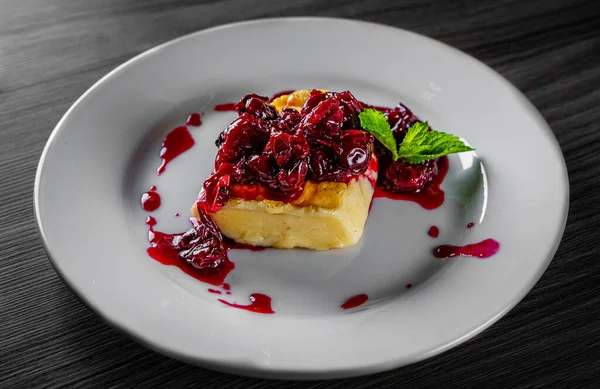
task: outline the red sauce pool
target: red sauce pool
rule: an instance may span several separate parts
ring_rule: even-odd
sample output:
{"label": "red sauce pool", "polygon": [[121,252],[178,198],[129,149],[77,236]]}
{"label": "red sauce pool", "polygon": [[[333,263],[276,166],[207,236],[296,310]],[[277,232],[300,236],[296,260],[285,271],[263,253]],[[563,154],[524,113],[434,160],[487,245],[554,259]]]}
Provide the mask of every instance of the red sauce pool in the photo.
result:
{"label": "red sauce pool", "polygon": [[141,199],[141,203],[144,210],[150,212],[154,211],[160,207],[161,203],[161,199],[159,194],[155,191],[156,187],[152,186],[150,191],[143,193]]}
{"label": "red sauce pool", "polygon": [[354,296],[349,299],[344,303],[340,307],[345,310],[355,308],[362,305],[368,300],[368,296],[365,294],[361,294]]}
{"label": "red sauce pool", "polygon": [[221,112],[232,111],[236,111],[235,107],[235,103],[225,103],[223,104],[219,104],[214,106],[214,111]]}
{"label": "red sauce pool", "polygon": [[[179,251],[174,247],[149,247],[147,250],[148,255],[162,264],[176,266],[184,272],[202,282],[217,286],[222,285],[226,277],[234,268],[236,265],[227,258],[222,261],[218,267],[211,269],[200,270],[189,264],[179,256]],[[155,245],[159,242],[163,242],[172,241],[183,234],[169,234],[157,231],[153,228],[156,223],[156,219],[150,216],[146,219],[146,224],[150,227],[148,237],[151,245]]]}
{"label": "red sauce pool", "polygon": [[433,238],[437,238],[439,235],[439,228],[436,226],[431,226],[429,230],[428,231],[428,235]]}
{"label": "red sauce pool", "polygon": [[162,174],[165,170],[168,163],[178,156],[192,147],[195,143],[186,126],[180,126],[171,131],[164,139],[160,153],[160,157],[162,158],[162,163],[157,170],[157,175]]}
{"label": "red sauce pool", "polygon": [[379,186],[375,187],[374,198],[382,197],[397,200],[412,201],[417,203],[425,209],[430,210],[435,209],[442,205],[444,201],[445,195],[444,191],[440,187],[440,186],[448,171],[449,165],[448,158],[444,156],[438,160],[438,173],[431,182],[427,185],[425,189],[415,193],[391,193],[387,191]]}
{"label": "red sauce pool", "polygon": [[271,299],[269,296],[259,293],[252,293],[249,298],[251,303],[248,305],[242,305],[234,303],[231,303],[222,299],[217,299],[222,303],[231,307],[245,310],[257,313],[266,314],[271,314],[276,313],[272,310],[271,303]]}
{"label": "red sauce pool", "polygon": [[493,256],[499,251],[500,245],[498,242],[492,239],[486,239],[486,240],[476,243],[463,246],[443,245],[436,248],[433,253],[436,258],[451,258],[457,256],[466,256],[482,258],[487,258]]}
{"label": "red sauce pool", "polygon": [[192,113],[192,114],[188,116],[186,123],[187,125],[194,126],[200,126],[202,123],[201,119],[201,115],[198,113]]}
{"label": "red sauce pool", "polygon": [[230,284],[226,283],[223,283],[222,286],[223,289],[229,291],[231,288]]}
{"label": "red sauce pool", "polygon": [[202,282],[217,286],[222,284],[222,283],[227,276],[235,267],[234,263],[228,260],[224,260],[218,268],[207,270],[199,270],[186,263],[180,258],[177,250],[170,248],[163,248],[151,247],[146,250],[149,256],[162,264],[175,266],[181,269],[184,273],[193,277]]}
{"label": "red sauce pool", "polygon": [[467,224],[467,228],[469,228],[469,229],[473,227],[475,225],[473,224],[475,223],[471,222]]}

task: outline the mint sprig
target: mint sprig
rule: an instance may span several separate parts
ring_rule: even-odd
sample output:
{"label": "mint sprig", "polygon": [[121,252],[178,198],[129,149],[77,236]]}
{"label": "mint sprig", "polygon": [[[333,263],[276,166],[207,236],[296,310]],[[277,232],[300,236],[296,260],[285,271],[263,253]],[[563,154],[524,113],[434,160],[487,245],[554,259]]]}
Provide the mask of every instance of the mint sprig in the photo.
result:
{"label": "mint sprig", "polygon": [[360,123],[363,129],[374,135],[374,137],[380,141],[384,147],[391,151],[394,161],[402,159],[411,164],[420,163],[429,160],[438,158],[449,154],[475,150],[453,135],[437,131],[430,131],[427,122],[417,122],[408,129],[402,143],[398,147],[388,122],[383,113],[374,109],[368,108],[359,114]]}
{"label": "mint sprig", "polygon": [[382,145],[392,152],[394,160],[398,160],[397,148],[397,144],[385,115],[381,112],[377,110],[369,108],[366,108],[359,114],[359,118],[362,128],[369,132],[378,140],[382,143]]}
{"label": "mint sprig", "polygon": [[398,156],[403,159],[412,164],[420,163],[429,160],[439,158],[448,154],[457,153],[468,151],[473,151],[474,149],[466,145],[458,137],[451,134],[437,131],[429,131],[429,127],[427,122],[417,122],[409,128],[402,142],[399,147]]}

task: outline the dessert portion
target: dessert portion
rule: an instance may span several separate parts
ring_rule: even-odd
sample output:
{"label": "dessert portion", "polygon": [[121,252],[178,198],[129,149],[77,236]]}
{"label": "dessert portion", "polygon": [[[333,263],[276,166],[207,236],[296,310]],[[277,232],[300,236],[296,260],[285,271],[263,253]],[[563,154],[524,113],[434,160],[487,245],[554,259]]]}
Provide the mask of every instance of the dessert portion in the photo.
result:
{"label": "dessert portion", "polygon": [[245,96],[235,107],[239,115],[219,136],[216,142],[218,150],[213,173],[205,182],[192,211],[194,216],[199,217],[201,211],[206,211],[218,226],[223,234],[239,243],[265,247],[288,248],[296,247],[321,250],[351,246],[358,242],[362,235],[377,178],[377,158],[374,152],[374,137],[360,127],[359,115],[365,107],[348,91],[338,93],[315,90],[302,90],[276,98],[270,104],[267,98],[253,94]]}
{"label": "dessert portion", "polygon": [[233,106],[239,115],[219,136],[215,143],[218,148],[213,173],[206,179],[191,212],[199,220],[205,212],[214,221],[225,236],[241,244],[263,247],[290,248],[298,247],[319,250],[348,247],[358,242],[363,234],[370,204],[377,186],[399,198],[416,201],[427,209],[433,209],[443,203],[443,191],[438,187],[447,169],[446,154],[472,150],[454,135],[431,130],[426,122],[422,122],[402,103],[393,108],[372,107],[360,102],[349,91],[333,92],[322,90],[299,90],[269,98],[250,93]]}
{"label": "dessert portion", "polygon": [[[440,186],[448,169],[447,154],[473,150],[454,135],[432,130],[401,103],[392,108],[370,106],[360,102],[348,91],[336,93],[323,90],[283,91],[270,99],[252,93],[236,103],[215,105],[215,111],[237,110],[238,116],[219,136],[215,143],[218,148],[213,171],[203,184],[197,200],[192,207],[192,228],[185,232],[174,234],[155,230],[156,218],[148,216],[148,254],[160,263],[179,267],[183,272],[215,287],[207,290],[214,294],[231,294],[231,287],[225,280],[236,265],[227,257],[229,249],[300,248],[323,250],[352,246],[361,239],[373,196],[416,202],[426,209],[435,209],[444,202],[444,192]],[[202,125],[201,114],[194,113],[188,119],[185,126],[179,126],[167,135],[161,149],[162,164],[156,173],[161,174],[168,162],[193,146],[194,142],[188,128]],[[488,240],[463,246],[441,245],[433,251],[434,257],[447,258],[460,255],[487,258],[499,251],[499,243]],[[272,314],[271,297],[260,293],[251,293],[249,305],[218,299],[225,305],[258,313]],[[153,185],[141,198],[142,207],[149,212],[156,210],[162,201]],[[367,302],[368,294],[357,294],[341,305],[341,309],[353,309]],[[433,239],[438,237],[439,229],[433,225],[428,232]]]}

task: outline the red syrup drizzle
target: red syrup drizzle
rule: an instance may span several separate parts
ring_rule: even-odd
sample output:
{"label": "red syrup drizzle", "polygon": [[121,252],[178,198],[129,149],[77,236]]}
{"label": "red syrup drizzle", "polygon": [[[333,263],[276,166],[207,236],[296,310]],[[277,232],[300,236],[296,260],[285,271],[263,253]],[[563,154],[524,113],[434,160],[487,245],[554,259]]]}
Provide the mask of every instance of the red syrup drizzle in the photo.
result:
{"label": "red syrup drizzle", "polygon": [[221,287],[225,290],[229,291],[231,288],[230,284],[226,283],[223,283]]}
{"label": "red syrup drizzle", "polygon": [[214,106],[214,111],[220,112],[235,111],[236,111],[235,105],[237,105],[234,103],[225,103],[223,104],[219,104]]}
{"label": "red syrup drizzle", "polygon": [[493,256],[499,251],[500,245],[498,242],[492,239],[487,239],[480,242],[463,246],[443,245],[436,248],[433,252],[434,256],[438,258],[451,258],[457,256],[466,256],[482,258],[487,258]]}
{"label": "red syrup drizzle", "polygon": [[218,290],[210,288],[209,287],[208,292],[215,294],[222,294],[222,292]]}
{"label": "red syrup drizzle", "polygon": [[439,236],[439,232],[440,232],[438,227],[436,226],[431,226],[429,230],[428,231],[428,235],[433,238],[437,238]]}
{"label": "red syrup drizzle", "polygon": [[368,295],[364,294],[360,294],[350,298],[344,303],[341,306],[342,309],[346,310],[350,309],[355,308],[364,304],[368,299]]}
{"label": "red syrup drizzle", "polygon": [[202,124],[201,115],[198,113],[192,113],[192,114],[188,116],[186,123],[187,125],[194,126],[199,126]]}
{"label": "red syrup drizzle", "polygon": [[151,246],[147,250],[148,255],[162,264],[176,266],[184,272],[202,282],[217,286],[222,285],[226,277],[234,269],[235,264],[226,257],[216,268],[202,269],[197,269],[180,257],[180,252],[175,245],[175,240],[184,234],[169,234],[153,230],[157,220],[150,215],[145,223],[149,226],[149,233],[148,235]]}
{"label": "red syrup drizzle", "polygon": [[154,211],[159,208],[161,204],[161,200],[160,196],[156,191],[156,186],[151,186],[149,191],[142,194],[141,201],[142,206],[144,210],[150,212]]}
{"label": "red syrup drizzle", "polygon": [[377,185],[373,197],[376,198],[387,198],[395,200],[413,201],[419,204],[425,209],[430,210],[435,209],[442,205],[444,201],[445,195],[444,191],[440,187],[440,186],[448,171],[449,165],[448,158],[445,156],[438,159],[438,174],[433,179],[423,190],[415,193],[391,193]]}
{"label": "red syrup drizzle", "polygon": [[186,126],[179,126],[170,132],[164,139],[160,153],[160,157],[162,158],[162,163],[157,170],[157,175],[162,174],[165,170],[168,163],[178,156],[192,147],[195,142]]}
{"label": "red syrup drizzle", "polygon": [[257,313],[266,314],[271,314],[276,313],[272,310],[271,303],[271,299],[269,296],[259,293],[252,293],[249,298],[251,303],[248,305],[242,305],[235,303],[231,303],[222,299],[217,299],[222,303],[231,307],[245,310]]}
{"label": "red syrup drizzle", "polygon": [[473,227],[475,225],[473,224],[475,223],[471,222],[467,224],[467,228],[469,228],[469,229]]}

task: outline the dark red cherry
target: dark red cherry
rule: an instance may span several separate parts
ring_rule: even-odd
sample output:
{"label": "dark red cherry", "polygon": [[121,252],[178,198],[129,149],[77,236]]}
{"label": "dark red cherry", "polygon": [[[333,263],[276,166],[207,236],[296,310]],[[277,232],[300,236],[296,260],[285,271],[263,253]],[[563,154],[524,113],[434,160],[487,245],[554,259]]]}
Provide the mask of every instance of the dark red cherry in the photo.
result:
{"label": "dark red cherry", "polygon": [[434,178],[437,173],[437,167],[436,160],[431,160],[418,164],[409,164],[402,161],[398,160],[387,167],[383,173],[384,174],[382,182],[383,186],[390,192],[418,192],[429,182]]}
{"label": "dark red cherry", "polygon": [[338,101],[334,98],[328,98],[319,103],[315,108],[302,119],[298,125],[298,129],[303,132],[308,142],[312,145],[318,145],[332,147],[332,143],[339,138],[341,132],[340,128],[343,120],[343,113],[340,108]]}
{"label": "dark red cherry", "polygon": [[317,146],[313,146],[311,150],[310,159],[310,166],[311,178],[316,181],[324,181],[328,174],[334,170],[335,166],[335,157],[330,149],[323,147]]}
{"label": "dark red cherry", "polygon": [[343,112],[343,120],[342,129],[351,129],[360,128],[359,114],[363,111],[364,108],[362,103],[357,100],[350,91],[346,91],[335,94],[338,100],[341,108]]}
{"label": "dark red cherry", "polygon": [[262,150],[269,139],[269,134],[264,128],[263,124],[257,117],[244,113],[232,122],[225,131],[224,140],[220,150],[224,155],[222,159],[232,163],[238,161],[243,155],[247,155],[253,152]]}
{"label": "dark red cherry", "polygon": [[269,156],[261,155],[252,155],[248,160],[246,165],[249,172],[253,175],[260,181],[263,183],[269,184],[273,183],[276,179],[276,175],[278,170],[277,166],[273,158]]}
{"label": "dark red cherry", "polygon": [[340,166],[349,170],[353,173],[358,174],[365,172],[369,165],[371,154],[371,145],[373,141],[373,137],[371,134],[358,130],[347,130],[342,132],[342,149],[339,161]]}
{"label": "dark red cherry", "polygon": [[296,110],[291,108],[284,108],[280,114],[279,119],[281,121],[285,123],[291,128],[298,124],[302,118],[301,114]]}
{"label": "dark red cherry", "polygon": [[227,249],[223,243],[223,238],[218,228],[212,219],[207,215],[203,209],[198,209],[200,220],[191,217],[193,228],[176,238],[175,245],[179,250],[179,256],[195,268],[203,270],[215,268],[219,266],[227,257]]}
{"label": "dark red cherry", "polygon": [[233,183],[245,185],[251,184],[256,181],[254,176],[249,173],[247,166],[247,158],[243,157],[240,161],[233,166],[233,170],[231,176]]}
{"label": "dark red cherry", "polygon": [[307,159],[304,158],[296,161],[294,165],[289,169],[284,169],[280,170],[277,178],[280,184],[281,191],[286,192],[298,191],[302,189],[304,185],[305,178],[308,171],[308,166]]}
{"label": "dark red cherry", "polygon": [[300,134],[292,135],[284,132],[276,131],[272,131],[270,140],[265,147],[264,152],[274,158],[279,167],[286,168],[300,158],[307,158],[309,154],[309,148],[304,137]]}
{"label": "dark red cherry", "polygon": [[327,96],[326,93],[313,89],[310,93],[308,98],[303,106],[301,110],[301,115],[304,116],[310,112],[321,102],[326,99]]}
{"label": "dark red cherry", "polygon": [[257,117],[264,120],[271,120],[277,118],[277,112],[275,108],[268,103],[268,97],[262,96],[255,94],[250,94],[243,97],[236,105],[236,109],[239,114],[248,113]]}
{"label": "dark red cherry", "polygon": [[205,203],[210,212],[216,212],[231,196],[230,188],[231,180],[231,175],[234,170],[234,166],[230,163],[222,163],[219,168],[210,176],[206,179],[203,185],[203,190],[200,194],[200,198],[201,202]]}

